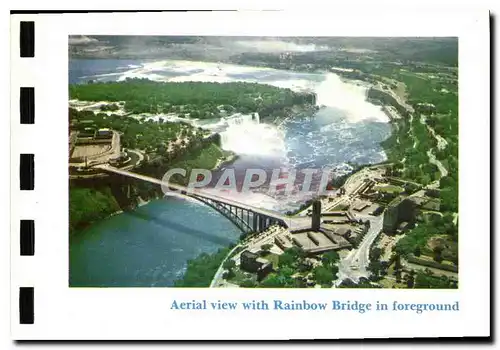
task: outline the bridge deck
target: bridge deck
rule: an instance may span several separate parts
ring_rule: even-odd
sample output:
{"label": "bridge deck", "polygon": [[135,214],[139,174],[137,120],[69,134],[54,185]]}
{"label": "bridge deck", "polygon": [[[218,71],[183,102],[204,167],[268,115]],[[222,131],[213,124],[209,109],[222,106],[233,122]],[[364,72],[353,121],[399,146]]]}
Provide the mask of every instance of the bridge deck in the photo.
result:
{"label": "bridge deck", "polygon": [[310,223],[310,218],[292,217],[288,217],[278,212],[266,209],[256,207],[212,194],[199,189],[193,190],[181,185],[171,183],[147,176],[116,168],[106,164],[94,166],[95,168],[125,176],[134,178],[167,187],[171,188],[187,196],[194,197],[198,197],[219,202],[233,206],[241,209],[246,210],[281,221],[291,229],[297,229],[307,227]]}

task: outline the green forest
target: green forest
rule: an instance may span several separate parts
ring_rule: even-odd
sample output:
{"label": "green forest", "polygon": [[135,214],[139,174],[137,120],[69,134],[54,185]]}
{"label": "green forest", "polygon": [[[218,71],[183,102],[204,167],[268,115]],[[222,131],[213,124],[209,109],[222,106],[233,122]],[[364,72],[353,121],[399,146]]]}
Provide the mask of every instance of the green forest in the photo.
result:
{"label": "green forest", "polygon": [[[401,72],[397,78],[405,83],[409,96],[409,102],[415,107],[420,103],[431,103],[435,106],[435,110],[431,112],[423,112],[417,108],[413,118],[394,122],[394,131],[390,138],[383,143],[389,159],[393,164],[389,171],[392,175],[415,181],[427,185],[435,181],[439,182],[438,197],[440,201],[440,215],[421,215],[416,227],[409,231],[396,245],[396,252],[404,256],[412,255],[416,256],[425,255],[432,257],[436,262],[447,260],[458,266],[458,226],[457,222],[458,206],[458,105],[457,87],[452,84],[442,82],[438,79],[429,79],[405,72]],[[442,176],[437,166],[429,162],[429,151],[443,164],[447,172],[447,176]],[[432,249],[427,245],[430,238],[444,234],[443,244],[438,245]],[[436,139],[431,133],[427,126],[431,128],[446,141],[446,145],[443,149],[439,150]],[[435,281],[431,277],[425,281]]]}
{"label": "green forest", "polygon": [[296,93],[291,90],[263,84],[240,82],[221,83],[207,82],[157,82],[146,79],[139,79],[135,78],[119,82],[94,83],[73,85],[69,86],[70,98],[85,101],[107,101],[114,102],[125,101],[125,111],[135,114],[146,113],[175,113],[186,117],[206,119],[218,117],[222,110],[228,113],[250,113],[257,112],[262,116],[282,114],[284,108],[305,104],[315,104],[315,95],[305,93]]}
{"label": "green forest", "polygon": [[174,287],[209,287],[211,282],[221,263],[232,248],[231,246],[226,248],[222,248],[212,254],[204,253],[193,259],[189,260],[187,264],[187,269],[183,277],[174,283]]}
{"label": "green forest", "polygon": [[99,220],[103,219],[120,210],[120,207],[108,187],[104,187],[99,189],[89,188],[70,188],[69,195],[69,226],[70,234],[74,234],[79,229]]}
{"label": "green forest", "polygon": [[79,111],[69,108],[69,118],[77,124],[85,122],[85,126],[91,126],[96,129],[101,128],[109,128],[122,133],[120,140],[123,148],[136,149],[142,150],[148,153],[155,152],[162,154],[166,154],[170,142],[172,142],[172,153],[184,147],[191,142],[201,142],[202,138],[206,136],[206,132],[194,127],[187,123],[171,122],[161,119],[157,122],[153,120],[146,120],[146,118],[133,118],[126,116],[122,116],[115,114],[109,115],[102,113],[95,114],[91,111]]}

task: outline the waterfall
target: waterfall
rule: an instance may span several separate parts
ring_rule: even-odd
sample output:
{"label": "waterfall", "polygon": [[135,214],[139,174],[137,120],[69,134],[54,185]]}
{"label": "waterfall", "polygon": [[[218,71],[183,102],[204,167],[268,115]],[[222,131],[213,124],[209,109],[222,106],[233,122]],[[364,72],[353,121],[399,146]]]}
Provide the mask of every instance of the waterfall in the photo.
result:
{"label": "waterfall", "polygon": [[275,125],[263,123],[260,123],[260,117],[258,113],[250,114],[235,114],[225,119],[227,127],[221,133],[221,143],[223,149],[233,151],[239,154],[264,155],[275,157],[284,157],[286,154],[286,150],[283,132],[278,129]]}
{"label": "waterfall", "polygon": [[375,105],[366,100],[368,87],[356,85],[350,82],[343,81],[339,76],[330,73],[325,75],[325,80],[313,88],[317,95],[317,104],[335,108],[344,111],[349,122],[357,122],[370,119],[382,122],[387,122],[389,121],[387,116],[380,106]]}

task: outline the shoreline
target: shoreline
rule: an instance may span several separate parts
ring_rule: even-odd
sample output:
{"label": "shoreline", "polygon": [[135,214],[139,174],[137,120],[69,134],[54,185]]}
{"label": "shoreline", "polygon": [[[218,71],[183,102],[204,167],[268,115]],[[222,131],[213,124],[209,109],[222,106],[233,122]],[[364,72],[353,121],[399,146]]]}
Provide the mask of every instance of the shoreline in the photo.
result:
{"label": "shoreline", "polygon": [[219,158],[214,166],[211,170],[214,171],[221,170],[222,167],[229,165],[233,163],[241,157],[237,154],[233,152],[229,155],[222,158]]}
{"label": "shoreline", "polygon": [[[387,155],[387,147],[384,146],[384,142],[394,134],[397,130],[394,124],[398,122],[389,116],[385,108],[386,104],[378,105],[369,100],[367,92],[365,100],[371,104],[378,106],[380,106],[385,115],[390,119],[386,122],[391,125],[391,132],[387,139],[382,141],[379,143],[385,155],[385,160],[381,162],[362,164],[358,165],[357,169],[348,174],[344,182],[347,182],[354,175],[365,168],[384,164],[388,162]],[[292,113],[295,115],[303,111],[313,111],[314,114],[320,106],[316,104],[312,105],[308,105],[302,108],[292,108],[290,115],[287,115],[281,118],[273,118],[274,120],[270,122],[278,127],[287,119],[292,117]],[[218,170],[236,161],[241,156],[233,152],[230,154],[216,160],[217,161],[211,170]],[[338,76],[346,83],[365,87],[369,89],[375,86],[374,84],[354,79],[347,78],[338,73],[329,72]],[[141,207],[150,203],[151,201],[163,198],[163,196],[159,195],[146,200],[138,197],[134,204],[128,210],[133,211]],[[103,220],[119,214],[124,213],[123,209],[118,211],[114,212],[102,219],[92,223],[77,231],[82,231],[95,224]],[[312,204],[307,206],[300,211],[290,216],[300,216],[311,208]],[[185,271],[183,275],[177,280],[181,280],[184,278]],[[221,248],[229,248],[225,245],[221,245]],[[303,205],[308,203],[306,201],[302,201]],[[194,259],[197,259],[202,253]]]}
{"label": "shoreline", "polygon": [[[349,178],[367,166],[375,166],[384,164],[388,162],[387,151],[388,147],[384,146],[384,142],[392,136],[396,129],[394,124],[399,120],[403,119],[404,117],[397,119],[391,117],[386,108],[392,106],[387,104],[377,105],[371,101],[367,94],[365,100],[370,103],[376,106],[380,106],[385,115],[390,119],[386,123],[391,125],[391,134],[384,140],[379,143],[382,148],[386,159],[383,161],[376,163],[359,164],[358,169],[350,173],[348,177],[344,180],[347,182]],[[373,88],[377,85],[358,79],[350,78],[338,73],[326,71],[324,73],[336,74],[343,82],[358,86],[362,86],[368,89]],[[230,155],[218,159],[215,165],[212,167],[211,171],[221,170],[222,167],[229,165],[233,163],[241,157],[237,154],[231,151]],[[314,105],[308,104],[297,109],[295,105],[293,106],[292,111],[295,115],[303,111],[316,111],[322,107],[316,104]],[[131,211],[147,204],[152,200],[162,198],[158,196],[145,201],[139,197],[139,202],[132,207]],[[292,116],[288,115],[282,118],[275,118],[271,123],[279,127],[286,120]],[[298,216],[310,209],[311,204],[303,209],[293,214],[292,216]],[[124,212],[122,209],[109,215],[105,219]],[[306,205],[308,201],[304,201],[301,205]],[[230,151],[225,151],[221,147],[221,151],[228,152]],[[90,226],[92,223],[86,227]]]}
{"label": "shoreline", "polygon": [[[161,199],[165,197],[165,195],[159,195],[150,198],[146,200],[139,196],[137,198],[137,203],[131,205],[131,208],[125,210],[121,209],[113,212],[103,218],[86,224],[71,233],[70,231],[70,236],[77,234],[93,225],[103,221],[117,215],[122,214],[127,211],[132,211],[144,206],[155,200]],[[211,169],[212,171],[221,170],[222,167],[230,164],[239,159],[239,155],[233,152],[229,155],[218,159],[214,167]]]}

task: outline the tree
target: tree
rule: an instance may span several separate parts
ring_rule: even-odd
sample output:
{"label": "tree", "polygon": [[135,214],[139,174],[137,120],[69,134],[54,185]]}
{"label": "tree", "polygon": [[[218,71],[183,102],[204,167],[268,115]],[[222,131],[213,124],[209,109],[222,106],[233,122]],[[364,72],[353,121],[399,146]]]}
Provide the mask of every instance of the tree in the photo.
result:
{"label": "tree", "polygon": [[395,259],[395,264],[394,269],[396,270],[400,270],[402,268],[401,261],[401,256],[398,254],[396,254]]}
{"label": "tree", "polygon": [[289,267],[284,267],[278,271],[278,275],[284,277],[282,278],[288,279],[292,277],[292,276],[295,272],[293,268]]}
{"label": "tree", "polygon": [[381,258],[382,252],[383,252],[381,248],[375,247],[371,249],[369,255],[370,253],[370,260],[379,260],[380,256]]}
{"label": "tree", "polygon": [[275,288],[284,287],[287,285],[286,284],[283,278],[277,274],[273,273],[271,273],[261,282],[261,286],[267,288]]}
{"label": "tree", "polygon": [[421,248],[418,246],[416,246],[414,250],[414,254],[417,258],[418,257],[421,255]]}
{"label": "tree", "polygon": [[209,254],[203,253],[196,258],[188,261],[187,269],[182,279],[175,281],[175,287],[208,287],[221,263],[229,252],[230,248],[224,248],[213,254]]}
{"label": "tree", "polygon": [[318,284],[325,285],[331,285],[332,281],[333,281],[333,276],[332,272],[328,268],[321,266],[317,266],[313,271],[313,277]]}
{"label": "tree", "polygon": [[302,261],[298,264],[297,269],[300,272],[309,272],[312,270],[313,266],[313,265],[311,262],[307,261]]}
{"label": "tree", "polygon": [[304,255],[302,251],[299,248],[293,247],[292,248],[286,249],[283,254],[280,255],[279,258],[278,266],[281,267],[288,266],[292,267],[296,267],[301,260],[303,259]]}
{"label": "tree", "polygon": [[408,289],[409,288],[413,288],[415,283],[415,278],[413,270],[411,273],[405,275],[405,277]]}
{"label": "tree", "polygon": [[414,288],[421,288],[442,289],[450,289],[458,287],[455,281],[452,280],[445,276],[435,276],[428,268],[423,272],[418,272],[415,279],[415,283]]}
{"label": "tree", "polygon": [[235,277],[235,272],[233,270],[229,270],[225,272],[224,271],[223,277],[224,279],[229,280]]}
{"label": "tree", "polygon": [[261,246],[261,249],[267,253],[269,252],[273,245],[271,244],[265,244]]}
{"label": "tree", "polygon": [[439,245],[435,247],[434,246],[433,253],[433,258],[436,262],[441,263],[443,259],[442,255],[443,249],[443,247]]}
{"label": "tree", "polygon": [[247,288],[253,288],[257,287],[258,284],[252,279],[246,279],[240,283],[240,287]]}
{"label": "tree", "polygon": [[338,278],[337,274],[339,270],[338,266],[337,265],[333,265],[330,267],[330,271],[334,280]]}
{"label": "tree", "polygon": [[370,261],[369,266],[368,264],[368,269],[371,273],[370,279],[374,280],[375,281],[380,279],[380,275],[382,270],[382,266],[380,262],[378,261]]}
{"label": "tree", "polygon": [[306,288],[307,286],[307,280],[303,277],[298,277],[294,279],[294,287],[297,288]]}
{"label": "tree", "polygon": [[322,262],[324,266],[329,266],[333,265],[339,261],[340,259],[340,258],[339,254],[335,251],[331,251],[324,254],[323,254],[322,258]]}
{"label": "tree", "polygon": [[279,256],[278,265],[280,268],[288,266],[293,266],[295,262],[295,260],[293,256],[289,254],[284,253]]}
{"label": "tree", "polygon": [[224,262],[223,267],[226,270],[232,270],[236,265],[235,261],[232,259],[228,259]]}
{"label": "tree", "polygon": [[397,270],[395,271],[396,281],[397,283],[401,283],[401,270]]}

